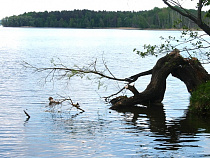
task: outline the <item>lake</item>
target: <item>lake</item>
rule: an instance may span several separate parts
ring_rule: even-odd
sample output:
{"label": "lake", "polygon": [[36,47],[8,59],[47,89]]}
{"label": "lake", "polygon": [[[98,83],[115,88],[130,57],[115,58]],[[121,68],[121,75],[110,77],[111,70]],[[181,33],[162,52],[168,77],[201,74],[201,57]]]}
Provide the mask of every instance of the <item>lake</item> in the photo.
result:
{"label": "lake", "polygon": [[[140,49],[145,44],[160,44],[160,36],[166,37],[170,35],[176,36],[180,36],[180,31],[125,30],[109,29],[64,29],[42,28],[4,28],[0,27],[0,99],[1,103],[0,110],[0,157],[72,157],[210,157],[210,128],[209,119],[199,118],[189,115],[187,111],[189,104],[189,95],[184,84],[176,78],[169,76],[167,80],[167,89],[163,102],[163,106],[151,107],[137,107],[124,111],[118,111],[110,110],[110,105],[105,102],[103,98],[115,93],[126,84],[108,80],[101,80],[105,83],[99,87],[97,76],[90,76],[91,80],[77,76],[70,79],[66,78],[61,79],[55,74],[53,81],[51,75],[47,79],[48,72],[35,73],[34,70],[24,67],[22,62],[27,62],[37,67],[51,67],[53,63],[65,65],[69,67],[76,65],[82,67],[97,61],[97,71],[103,71],[106,64],[110,70],[117,78],[125,78],[143,71],[151,69],[155,64],[158,58],[153,57],[141,58],[133,52],[134,47]],[[68,102],[65,102],[61,105],[49,106],[48,98],[51,96],[56,99],[62,99],[62,97],[70,97],[74,103],[78,102],[85,112],[72,108]],[[139,91],[143,91],[149,82],[151,76],[143,76],[134,85]],[[24,113],[24,109],[31,117],[29,120]],[[210,65],[205,65],[206,70],[210,72]],[[123,91],[123,95],[132,95],[127,91]]]}

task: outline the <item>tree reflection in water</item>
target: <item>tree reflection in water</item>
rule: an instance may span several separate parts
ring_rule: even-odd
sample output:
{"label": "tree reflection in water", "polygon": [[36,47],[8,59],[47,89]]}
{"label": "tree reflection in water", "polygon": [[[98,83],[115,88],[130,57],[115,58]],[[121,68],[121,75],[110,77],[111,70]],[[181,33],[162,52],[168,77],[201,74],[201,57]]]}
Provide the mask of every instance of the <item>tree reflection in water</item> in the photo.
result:
{"label": "tree reflection in water", "polygon": [[[178,155],[190,156],[194,155],[205,156],[207,155],[201,152],[207,151],[206,152],[209,157],[208,143],[205,144],[204,137],[208,142],[210,130],[210,126],[207,121],[207,119],[199,118],[188,113],[184,117],[180,117],[169,121],[166,118],[166,113],[163,104],[158,105],[142,106],[141,105],[119,110],[115,112],[111,111],[107,112],[107,115],[102,115],[95,111],[88,111],[81,113],[73,110],[68,112],[67,107],[64,111],[65,105],[61,108],[50,107],[46,112],[49,112],[52,119],[52,132],[59,133],[59,142],[65,142],[71,145],[71,154],[80,152],[80,156],[90,152],[96,153],[92,156],[98,157],[100,153],[107,154],[120,155],[133,154],[136,156],[142,155],[146,157],[153,156],[158,156],[162,154],[163,157]],[[90,147],[85,150],[80,151],[80,147],[85,145]],[[119,145],[124,141],[124,145]]]}
{"label": "tree reflection in water", "polygon": [[[191,114],[187,111],[186,116],[178,118],[174,120],[168,121],[166,121],[166,116],[164,110],[163,104],[159,104],[161,105],[138,106],[117,110],[119,112],[124,114],[126,122],[126,124],[130,124],[134,125],[136,129],[140,132],[145,129],[149,130],[154,134],[150,137],[155,137],[154,141],[159,141],[158,146],[153,147],[158,150],[177,150],[183,147],[200,147],[194,143],[190,145],[190,142],[195,142],[199,141],[198,135],[197,137],[196,134],[206,132],[204,133],[209,133],[210,131],[210,126],[207,120],[209,118],[200,118]],[[150,127],[145,127],[147,125]]]}

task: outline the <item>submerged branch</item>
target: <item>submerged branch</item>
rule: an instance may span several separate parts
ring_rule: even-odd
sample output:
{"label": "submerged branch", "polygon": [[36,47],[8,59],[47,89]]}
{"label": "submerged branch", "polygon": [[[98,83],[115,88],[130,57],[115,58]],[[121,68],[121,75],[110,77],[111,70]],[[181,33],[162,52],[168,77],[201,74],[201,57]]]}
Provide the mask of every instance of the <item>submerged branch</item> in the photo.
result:
{"label": "submerged branch", "polygon": [[30,116],[25,110],[24,110],[23,110],[26,115],[28,118],[29,120]]}
{"label": "submerged branch", "polygon": [[65,101],[70,101],[70,103],[71,105],[79,110],[82,110],[80,111],[84,112],[86,111],[81,108],[80,107],[79,103],[75,103],[77,104],[73,103],[73,102],[71,98],[70,97],[66,98],[62,96],[59,96],[65,99],[61,99],[57,101],[54,101],[52,97],[49,97],[49,102],[50,100],[49,104],[51,105],[52,104],[61,104]]}

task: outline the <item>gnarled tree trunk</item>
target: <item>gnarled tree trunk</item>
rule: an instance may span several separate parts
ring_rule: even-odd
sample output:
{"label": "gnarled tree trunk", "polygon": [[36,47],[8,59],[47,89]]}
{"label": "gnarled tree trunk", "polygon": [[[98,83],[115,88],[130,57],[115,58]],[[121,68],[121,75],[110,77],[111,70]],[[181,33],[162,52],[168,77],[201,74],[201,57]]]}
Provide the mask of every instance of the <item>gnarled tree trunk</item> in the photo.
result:
{"label": "gnarled tree trunk", "polygon": [[111,100],[112,105],[114,105],[110,108],[113,109],[125,108],[128,106],[132,106],[138,104],[150,104],[161,103],[164,97],[165,92],[166,88],[166,80],[170,72],[173,76],[178,78],[183,81],[186,85],[189,92],[192,93],[196,88],[199,85],[206,82],[206,81],[210,80],[210,76],[207,71],[203,68],[199,61],[196,58],[192,59],[186,59],[182,57],[177,49],[175,49],[175,50],[163,57],[159,59],[153,69],[136,75],[132,76],[127,80],[131,82],[138,80],[138,77],[150,74],[152,74],[151,80],[149,84],[145,90],[143,92],[139,93],[136,89],[135,87],[128,85],[126,88],[133,92],[134,96],[130,97],[131,98],[122,97]]}

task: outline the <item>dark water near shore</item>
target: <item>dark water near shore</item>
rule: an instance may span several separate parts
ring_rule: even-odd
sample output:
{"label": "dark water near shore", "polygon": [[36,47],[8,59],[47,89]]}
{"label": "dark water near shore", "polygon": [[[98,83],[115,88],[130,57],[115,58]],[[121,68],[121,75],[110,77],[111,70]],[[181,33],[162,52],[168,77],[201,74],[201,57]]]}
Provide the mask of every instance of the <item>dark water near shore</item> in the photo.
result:
{"label": "dark water near shore", "polygon": [[[124,111],[114,111],[109,109],[110,105],[106,104],[101,97],[105,97],[117,92],[124,84],[111,81],[104,80],[104,84],[98,91],[98,85],[97,80],[88,80],[77,77],[73,78],[69,81],[67,79],[50,81],[49,77],[46,81],[47,72],[35,73],[30,69],[24,69],[21,63],[25,61],[33,65],[40,67],[50,67],[52,59],[56,62],[61,62],[68,66],[72,66],[76,64],[80,66],[84,66],[97,60],[97,67],[99,71],[104,69],[103,59],[111,71],[116,77],[124,78],[152,68],[158,58],[150,57],[142,59],[132,52],[134,48],[138,48],[145,43],[158,44],[160,41],[159,36],[179,35],[180,31],[154,31],[132,30],[70,29],[6,28],[0,28],[0,99],[1,103],[0,110],[0,157],[95,157],[210,157],[210,128],[209,119],[204,119],[193,117],[187,114],[189,102],[189,95],[184,84],[171,76],[167,79],[167,89],[165,97],[163,101],[163,106],[149,107],[137,107]],[[53,106],[48,106],[48,98],[50,96],[59,99],[61,96],[70,97],[74,102],[78,102],[85,111],[82,113],[65,102],[61,105]],[[143,76],[135,85],[139,91],[144,90],[150,80],[150,76]],[[28,121],[23,111],[25,110],[32,116]],[[206,70],[210,71],[210,65],[205,65]],[[125,94],[130,95],[126,90]]]}

